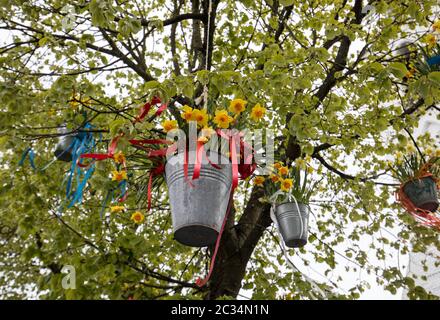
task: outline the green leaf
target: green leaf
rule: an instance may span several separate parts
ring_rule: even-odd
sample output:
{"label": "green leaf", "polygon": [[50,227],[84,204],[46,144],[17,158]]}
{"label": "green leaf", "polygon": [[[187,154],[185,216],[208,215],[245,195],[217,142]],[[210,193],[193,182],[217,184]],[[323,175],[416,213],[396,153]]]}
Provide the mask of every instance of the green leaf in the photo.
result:
{"label": "green leaf", "polygon": [[390,64],[389,68],[392,73],[398,78],[402,78],[406,75],[408,71],[405,65],[405,64],[398,62],[394,62]]}
{"label": "green leaf", "polygon": [[295,1],[293,0],[281,0],[279,1],[281,5],[285,6],[289,6],[293,5]]}
{"label": "green leaf", "polygon": [[440,71],[434,71],[436,72],[432,72],[428,74],[428,79],[432,81],[435,85],[440,86]]}

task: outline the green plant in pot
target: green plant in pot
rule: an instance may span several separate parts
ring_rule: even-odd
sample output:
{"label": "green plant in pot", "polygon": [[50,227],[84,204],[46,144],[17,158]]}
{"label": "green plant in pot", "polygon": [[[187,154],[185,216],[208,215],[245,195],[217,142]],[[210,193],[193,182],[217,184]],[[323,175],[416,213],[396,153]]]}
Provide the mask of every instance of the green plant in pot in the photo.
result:
{"label": "green plant in pot", "polygon": [[439,159],[440,161],[440,152],[426,152],[426,155],[410,146],[408,149],[408,154],[404,155],[399,151],[396,155],[396,161],[390,168],[395,178],[399,180],[401,184],[398,192],[399,198],[404,205],[430,212],[434,212],[439,208],[438,193],[437,194],[438,187],[437,185],[440,174]]}
{"label": "green plant in pot", "polygon": [[275,163],[273,171],[268,180],[258,175],[254,180],[254,184],[264,187],[266,194],[270,195],[270,200],[273,204],[274,208],[274,216],[280,232],[287,247],[302,247],[307,243],[309,212],[310,214],[309,201],[311,196],[318,182],[311,180],[312,167],[308,165],[306,160],[302,159],[298,159],[293,167],[289,167],[285,166],[281,163]]}

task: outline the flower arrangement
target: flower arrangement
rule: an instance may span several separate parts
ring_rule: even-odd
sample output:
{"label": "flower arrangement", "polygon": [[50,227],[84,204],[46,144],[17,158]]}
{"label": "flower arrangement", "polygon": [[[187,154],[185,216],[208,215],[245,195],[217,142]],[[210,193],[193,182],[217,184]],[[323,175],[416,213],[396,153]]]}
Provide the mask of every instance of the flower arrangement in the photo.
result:
{"label": "flower arrangement", "polygon": [[[159,98],[154,97],[141,108],[140,112],[133,122],[132,128],[128,130],[126,126],[122,123],[112,126],[110,130],[114,137],[109,147],[107,154],[88,154],[83,157],[97,160],[112,159],[115,167],[110,176],[113,186],[108,192],[112,194],[104,200],[103,207],[112,202],[114,192],[121,189],[118,201],[123,202],[127,196],[128,183],[132,174],[127,171],[133,169],[144,171],[147,173],[136,178],[137,202],[138,208],[146,206],[150,209],[153,197],[152,193],[161,189],[165,181],[163,174],[165,168],[166,156],[174,153],[177,149],[173,141],[166,141],[166,135],[174,130],[180,129],[188,133],[191,124],[196,125],[198,137],[197,147],[207,143],[214,134],[221,135],[218,130],[227,129],[237,129],[237,133],[244,128],[261,124],[266,114],[266,108],[259,103],[252,104],[241,98],[236,98],[230,101],[225,101],[221,106],[208,105],[207,109],[199,109],[189,103],[178,105],[174,100],[169,103],[162,103]],[[255,168],[255,164],[239,165],[238,170],[242,178],[250,176]],[[139,225],[145,220],[138,214],[133,214],[131,220]],[[121,212],[125,210],[123,206],[113,205],[110,212]],[[247,146],[240,140],[240,153]],[[135,139],[136,132],[141,133],[141,137]],[[232,156],[230,152],[226,154],[231,160]],[[155,105],[159,105],[158,109],[154,110]],[[143,121],[148,115],[148,121]],[[165,114],[166,109],[171,112]],[[243,158],[241,153],[237,156]],[[171,114],[173,118],[166,116]],[[155,124],[159,123],[159,129]]]}
{"label": "flower arrangement", "polygon": [[280,162],[275,163],[268,178],[261,176],[256,176],[253,181],[254,185],[264,188],[266,194],[270,197],[276,195],[276,202],[281,203],[285,202],[292,198],[292,196],[300,203],[309,204],[310,199],[319,181],[315,181],[310,177],[314,170],[310,164],[311,160],[311,156],[306,156],[308,157],[296,159],[295,164],[289,167]]}
{"label": "flower arrangement", "polygon": [[[439,163],[440,157],[440,149],[435,152],[430,148],[426,148],[425,154],[410,144],[407,148],[408,155],[403,155],[400,151],[396,155],[396,160],[394,165],[390,164],[390,169],[396,179],[400,181],[400,186],[396,192],[396,199],[407,212],[423,225],[435,228],[440,228],[440,217],[434,214],[439,206],[438,197],[440,169]],[[425,156],[430,157],[425,161]]]}
{"label": "flower arrangement", "polygon": [[209,105],[207,109],[199,109],[186,104],[177,110],[180,114],[180,119],[174,120],[166,119],[161,124],[163,131],[168,132],[174,129],[180,128],[185,130],[191,121],[196,122],[198,129],[212,133],[214,129],[227,129],[234,128],[239,130],[250,125],[254,125],[260,122],[264,117],[266,113],[266,108],[257,103],[251,108],[248,107],[249,102],[240,98],[235,98],[229,102],[228,109],[224,106],[215,108]]}
{"label": "flower arrangement", "polygon": [[434,152],[431,148],[428,148],[425,153],[428,158],[427,162],[425,159],[425,155],[419,153],[414,146],[410,144],[406,147],[407,154],[405,155],[399,151],[395,154],[395,163],[389,163],[389,167],[394,177],[400,181],[401,184],[416,179],[424,174],[427,170],[435,177],[440,177],[440,169],[438,162],[440,159],[440,149]]}

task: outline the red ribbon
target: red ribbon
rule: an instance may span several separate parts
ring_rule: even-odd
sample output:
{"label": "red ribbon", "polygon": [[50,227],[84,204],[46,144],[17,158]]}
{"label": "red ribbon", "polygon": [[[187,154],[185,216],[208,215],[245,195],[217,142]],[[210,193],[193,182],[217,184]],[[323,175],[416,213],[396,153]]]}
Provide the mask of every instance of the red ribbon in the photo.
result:
{"label": "red ribbon", "polygon": [[[152,106],[162,102],[161,101],[159,97],[153,97],[151,101],[144,104],[141,108],[139,114],[132,123],[136,123],[142,121],[146,116],[149,112]],[[162,104],[158,109],[154,115],[158,116],[164,111],[167,109],[167,104]]]}
{"label": "red ribbon", "polygon": [[[209,271],[207,275],[204,279],[199,278],[196,280],[196,284],[198,287],[202,287],[206,285],[210,278],[212,274],[214,268],[217,255],[221,241],[222,236],[230,213],[233,199],[233,194],[235,190],[238,185],[239,169],[239,165],[240,159],[237,158],[237,152],[236,148],[237,144],[237,138],[240,139],[242,135],[239,133],[235,133],[231,134],[231,131],[225,132],[217,129],[217,134],[223,138],[230,139],[229,147],[232,166],[232,183],[227,210],[224,217],[220,231],[217,237],[213,255],[211,259]],[[243,166],[248,166],[247,173],[252,172],[249,174],[252,174],[254,166],[245,165]],[[241,145],[241,141],[239,140]]]}
{"label": "red ribbon", "polygon": [[148,151],[147,157],[154,157],[165,156],[169,154],[174,153],[177,149],[177,144],[173,141],[162,139],[147,139],[143,140],[129,140],[130,144],[142,147],[145,145],[151,144],[149,145],[165,144],[172,145],[170,146],[165,148],[159,149],[158,150],[149,148],[145,148],[146,151]]}
{"label": "red ribbon", "polygon": [[[171,146],[160,149],[156,150],[156,149],[147,148],[144,150],[148,151],[147,157],[150,158],[159,157],[163,157],[169,154],[174,153],[177,149],[177,144],[173,141],[162,139],[153,139],[135,140],[133,139],[128,141],[133,145],[139,146],[141,147],[145,147],[145,145],[151,145],[166,144]],[[148,203],[148,207],[147,211],[151,210],[151,204],[152,184],[155,177],[163,173],[165,169],[165,163],[160,163],[157,167],[156,166],[150,174],[148,185],[147,193]]]}
{"label": "red ribbon", "polygon": [[[100,154],[96,153],[82,154],[80,155],[80,159],[78,159],[77,165],[80,167],[86,167],[90,166],[91,163],[87,164],[82,164],[80,161],[85,158],[93,159],[95,161],[99,161],[107,159],[113,159],[117,146],[119,140],[122,136],[123,135],[119,135],[115,137],[111,141],[110,145],[106,154]],[[128,195],[128,191],[126,191],[123,196],[118,199],[118,202],[124,202],[126,199]],[[126,164],[125,159],[122,164],[125,169],[126,169]]]}

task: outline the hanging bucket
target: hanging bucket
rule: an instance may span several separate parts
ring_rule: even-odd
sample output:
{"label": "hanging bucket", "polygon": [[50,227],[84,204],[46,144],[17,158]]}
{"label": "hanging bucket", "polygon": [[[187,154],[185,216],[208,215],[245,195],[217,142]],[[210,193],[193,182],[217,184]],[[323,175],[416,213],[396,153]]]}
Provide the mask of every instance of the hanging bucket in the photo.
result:
{"label": "hanging bucket", "polygon": [[432,177],[426,177],[408,182],[404,185],[403,190],[406,195],[416,207],[422,209],[427,210],[431,212],[435,212],[439,206],[436,183]]}
{"label": "hanging bucket", "polygon": [[[171,209],[174,234],[174,238],[179,242],[187,246],[200,247],[208,246],[214,244],[221,227],[228,205],[232,183],[232,166],[228,159],[213,151],[207,155],[211,161],[221,168],[215,168],[209,164],[204,154],[199,178],[194,180],[191,179],[195,165],[188,165],[188,178],[185,180],[184,171],[184,154],[181,153],[170,158],[167,162],[165,169],[166,177],[169,193],[169,200]],[[189,180],[193,186],[189,185]]]}
{"label": "hanging bucket", "polygon": [[294,202],[289,202],[280,204],[276,208],[275,213],[278,223],[280,231],[286,245],[287,246],[293,248],[300,247],[304,246],[307,242],[308,228],[309,208],[306,204],[298,203],[298,205]]}
{"label": "hanging bucket", "polygon": [[[69,162],[72,161],[72,150],[73,144],[75,137],[75,135],[63,135],[58,138],[58,142],[55,149],[54,153],[57,159],[61,161]],[[68,132],[67,128],[66,127],[62,127],[57,130],[61,134]]]}

